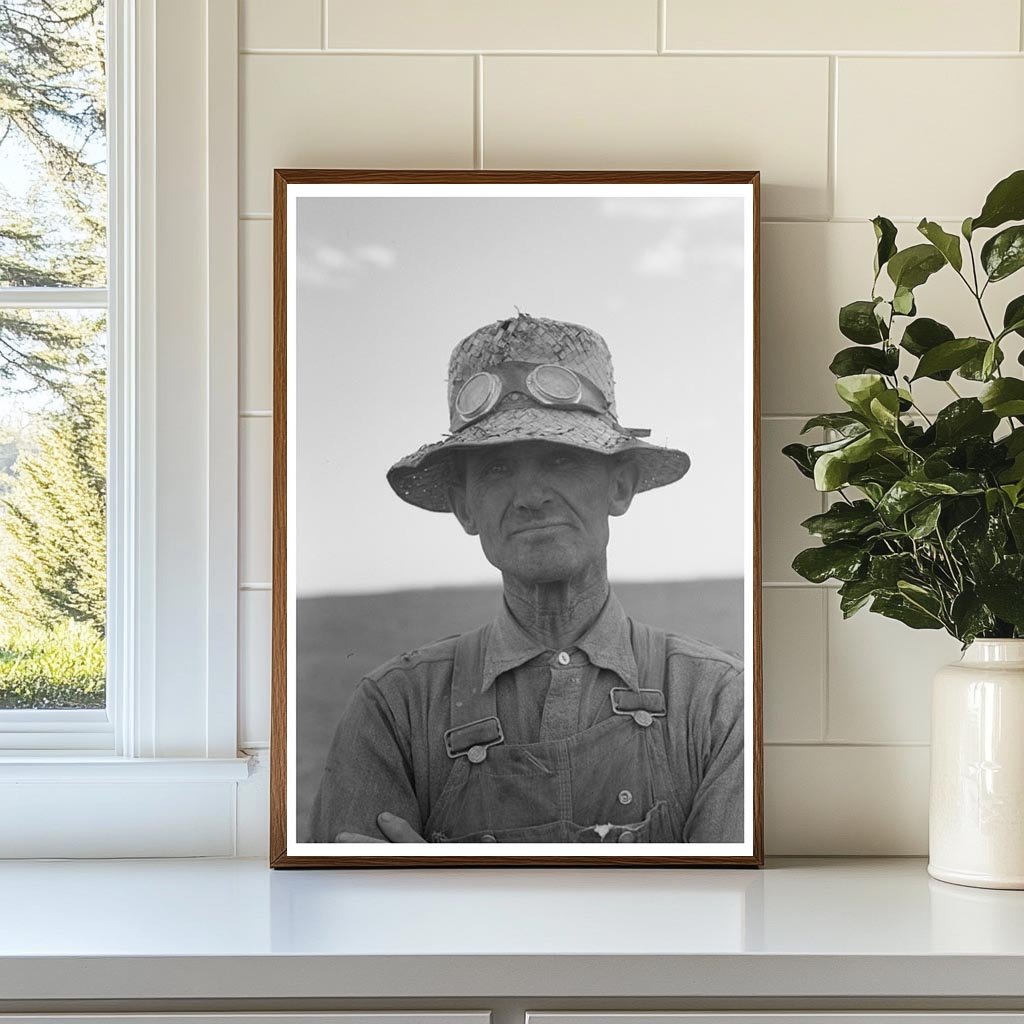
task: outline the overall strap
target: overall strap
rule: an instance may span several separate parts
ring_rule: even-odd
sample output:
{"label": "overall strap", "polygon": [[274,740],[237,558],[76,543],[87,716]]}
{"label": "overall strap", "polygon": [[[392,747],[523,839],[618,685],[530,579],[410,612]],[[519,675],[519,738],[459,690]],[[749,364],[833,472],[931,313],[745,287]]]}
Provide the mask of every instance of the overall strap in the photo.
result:
{"label": "overall strap", "polygon": [[666,663],[666,632],[630,619],[631,640],[638,671],[639,691],[626,687],[616,687],[609,692],[614,714],[631,716],[637,725],[646,728],[651,726],[655,718],[663,717],[667,714],[663,685]]}
{"label": "overall strap", "polygon": [[665,631],[631,619],[630,622],[633,651],[637,664],[640,689],[662,689],[666,667],[666,656],[667,640]]}
{"label": "overall strap", "polygon": [[450,728],[444,734],[445,747],[450,759],[465,756],[474,764],[486,759],[488,748],[504,741],[502,729],[496,714],[496,695],[494,684],[482,692],[484,654],[490,627],[485,626],[460,636],[456,643],[451,690]]}

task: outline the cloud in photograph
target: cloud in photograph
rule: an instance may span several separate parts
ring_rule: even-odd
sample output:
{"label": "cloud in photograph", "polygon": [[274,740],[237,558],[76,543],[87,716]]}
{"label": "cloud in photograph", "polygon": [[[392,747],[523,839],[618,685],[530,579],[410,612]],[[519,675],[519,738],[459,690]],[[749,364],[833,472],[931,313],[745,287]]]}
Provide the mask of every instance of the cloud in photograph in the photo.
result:
{"label": "cloud in photograph", "polygon": [[302,285],[327,288],[349,288],[367,270],[391,270],[397,263],[397,252],[392,248],[381,244],[360,245],[349,250],[329,243],[321,242],[309,246],[301,253],[297,263],[297,280]]}

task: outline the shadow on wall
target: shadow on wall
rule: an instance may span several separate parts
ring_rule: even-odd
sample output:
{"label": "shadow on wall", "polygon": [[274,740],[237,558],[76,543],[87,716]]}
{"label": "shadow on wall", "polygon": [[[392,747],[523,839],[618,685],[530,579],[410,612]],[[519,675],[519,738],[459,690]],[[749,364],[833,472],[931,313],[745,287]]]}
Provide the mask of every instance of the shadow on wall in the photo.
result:
{"label": "shadow on wall", "polygon": [[[309,814],[335,727],[362,676],[388,660],[432,641],[487,623],[499,605],[501,591],[496,586],[401,591],[385,594],[324,596],[297,601],[297,836],[307,836]],[[743,647],[743,580],[616,584],[613,588],[631,617],[676,633],[693,636],[741,655]]]}

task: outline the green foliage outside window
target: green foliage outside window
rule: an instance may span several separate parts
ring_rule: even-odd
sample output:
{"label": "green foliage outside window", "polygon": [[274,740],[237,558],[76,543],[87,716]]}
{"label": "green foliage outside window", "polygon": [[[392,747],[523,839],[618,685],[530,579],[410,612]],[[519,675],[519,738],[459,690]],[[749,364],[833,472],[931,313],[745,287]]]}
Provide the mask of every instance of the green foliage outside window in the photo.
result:
{"label": "green foliage outside window", "polygon": [[[1024,638],[1024,382],[1017,367],[1024,362],[1018,338],[1024,335],[1024,295],[1012,296],[996,319],[989,286],[1010,278],[1024,266],[1024,170],[1018,170],[993,187],[977,216],[964,219],[958,235],[925,218],[917,227],[925,241],[899,249],[895,224],[880,215],[873,220],[876,240],[872,297],[846,304],[839,312],[839,331],[854,345],[837,353],[831,364],[836,390],[846,409],[812,417],[802,431],[825,427],[833,436],[819,445],[789,444],[783,451],[820,491],[836,496],[826,511],[801,524],[824,543],[798,553],[792,566],[803,578],[819,583],[836,578],[844,618],[864,607],[918,629],[944,629],[966,645],[977,638]],[[957,275],[973,299],[978,319],[974,328],[952,327],[918,314],[916,290],[939,271]],[[927,380],[939,382],[954,398],[931,418],[920,408],[919,385]],[[878,286],[884,269],[889,280],[884,291]],[[967,381],[977,394],[960,394]]]}
{"label": "green foliage outside window", "polygon": [[[0,307],[0,708],[102,707],[105,703],[106,541],[106,384],[103,315]],[[5,288],[74,288],[103,286],[106,282],[106,72],[103,0],[4,0],[0,5],[0,302]]]}

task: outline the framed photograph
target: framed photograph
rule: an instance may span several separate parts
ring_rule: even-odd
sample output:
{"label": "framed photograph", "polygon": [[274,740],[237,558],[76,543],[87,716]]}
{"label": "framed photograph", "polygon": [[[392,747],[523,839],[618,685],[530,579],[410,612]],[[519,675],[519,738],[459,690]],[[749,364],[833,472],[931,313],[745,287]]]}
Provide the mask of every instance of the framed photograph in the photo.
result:
{"label": "framed photograph", "polygon": [[758,172],[566,172],[276,170],[274,208],[274,388],[272,796],[271,866],[761,865],[762,783],[758,353]]}

